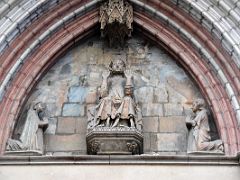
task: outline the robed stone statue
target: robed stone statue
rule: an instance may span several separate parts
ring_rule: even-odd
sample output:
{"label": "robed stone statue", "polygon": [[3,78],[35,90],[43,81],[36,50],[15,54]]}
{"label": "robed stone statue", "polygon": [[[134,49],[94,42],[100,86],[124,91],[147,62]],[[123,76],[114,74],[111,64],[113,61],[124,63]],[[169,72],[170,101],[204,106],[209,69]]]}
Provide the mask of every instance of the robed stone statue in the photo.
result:
{"label": "robed stone statue", "polygon": [[18,152],[23,154],[26,153],[39,154],[43,154],[44,150],[43,136],[43,132],[45,131],[48,126],[48,119],[45,113],[46,105],[43,103],[39,102],[31,106],[29,110],[28,111],[26,120],[24,124],[22,132],[19,139],[8,139],[6,151],[7,149],[7,152]]}
{"label": "robed stone statue", "polygon": [[110,63],[109,67],[109,71],[101,73],[103,78],[102,83],[100,89],[100,99],[98,104],[95,108],[94,113],[91,113],[90,119],[93,119],[92,127],[100,126],[113,128],[120,126],[125,126],[142,130],[141,112],[139,108],[135,102],[133,92],[133,76],[131,70],[126,70],[126,66],[123,60],[117,59]]}
{"label": "robed stone statue", "polygon": [[189,130],[188,145],[188,153],[199,152],[204,152],[223,153],[224,149],[222,140],[218,139],[219,140],[211,140],[209,123],[208,120],[208,116],[207,111],[205,107],[205,101],[202,99],[195,99],[192,105],[192,110],[194,114],[193,116],[188,116],[186,119],[186,124]]}

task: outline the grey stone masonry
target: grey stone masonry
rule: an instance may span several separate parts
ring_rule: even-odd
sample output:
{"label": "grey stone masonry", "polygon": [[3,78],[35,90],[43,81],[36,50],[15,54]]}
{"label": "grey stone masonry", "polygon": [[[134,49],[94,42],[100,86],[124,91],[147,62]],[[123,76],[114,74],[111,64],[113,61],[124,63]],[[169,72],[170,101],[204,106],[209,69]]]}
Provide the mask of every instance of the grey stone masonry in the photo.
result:
{"label": "grey stone masonry", "polygon": [[107,68],[112,58],[119,57],[123,59],[127,58],[129,64],[133,70],[133,82],[136,88],[134,90],[134,98],[140,109],[143,117],[144,153],[150,154],[153,153],[174,155],[186,153],[187,138],[187,130],[185,124],[185,116],[191,112],[186,110],[190,108],[189,104],[193,99],[202,97],[198,89],[182,68],[175,64],[175,60],[163,49],[154,45],[135,34],[133,38],[127,41],[127,46],[123,49],[111,49],[98,37],[94,37],[83,41],[69,51],[61,58],[56,63],[39,83],[29,100],[34,101],[43,101],[47,106],[53,119],[50,123],[45,135],[46,145],[46,151],[48,154],[55,153],[62,155],[77,154],[86,154],[86,133],[88,120],[87,115],[90,109],[96,106],[99,101],[99,90],[102,79],[101,75]]}

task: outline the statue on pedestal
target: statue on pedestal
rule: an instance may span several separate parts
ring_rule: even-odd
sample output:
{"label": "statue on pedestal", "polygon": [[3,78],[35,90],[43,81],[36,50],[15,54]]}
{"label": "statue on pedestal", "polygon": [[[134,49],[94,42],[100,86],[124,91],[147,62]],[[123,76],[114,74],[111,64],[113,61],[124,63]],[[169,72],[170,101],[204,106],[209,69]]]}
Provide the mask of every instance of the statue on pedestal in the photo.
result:
{"label": "statue on pedestal", "polygon": [[121,125],[133,128],[142,129],[141,116],[140,110],[134,100],[133,93],[133,85],[132,78],[133,76],[131,70],[125,70],[126,67],[124,61],[117,59],[119,60],[112,61],[109,67],[109,71],[102,74],[103,80],[101,85],[100,94],[100,100],[99,104],[95,107],[95,114],[94,118],[91,117],[89,118],[94,119],[93,127],[97,126],[110,127],[116,127]]}
{"label": "statue on pedestal", "polygon": [[44,151],[43,134],[43,132],[47,129],[48,125],[48,119],[46,116],[45,111],[46,107],[44,103],[39,102],[32,106],[30,108],[28,111],[26,120],[21,134],[19,139],[18,140],[9,138],[7,143],[7,147],[6,149],[9,154],[13,153],[28,154],[38,154],[42,155]]}
{"label": "statue on pedestal", "polygon": [[189,133],[188,144],[188,151],[189,153],[196,152],[202,152],[223,153],[224,151],[223,143],[221,139],[211,141],[209,122],[208,121],[208,116],[207,111],[205,107],[205,101],[202,99],[195,99],[192,106],[192,111],[194,112],[194,116],[188,116],[186,119],[186,124],[188,128],[189,129],[190,129]]}
{"label": "statue on pedestal", "polygon": [[102,73],[103,80],[100,88],[100,92],[99,103],[93,108],[88,110],[88,123],[87,145],[89,154],[141,154],[143,151],[142,119],[140,109],[136,103],[134,99],[133,92],[133,76],[131,70],[126,70],[126,66],[124,61],[118,59],[111,62],[109,66],[109,71]]}

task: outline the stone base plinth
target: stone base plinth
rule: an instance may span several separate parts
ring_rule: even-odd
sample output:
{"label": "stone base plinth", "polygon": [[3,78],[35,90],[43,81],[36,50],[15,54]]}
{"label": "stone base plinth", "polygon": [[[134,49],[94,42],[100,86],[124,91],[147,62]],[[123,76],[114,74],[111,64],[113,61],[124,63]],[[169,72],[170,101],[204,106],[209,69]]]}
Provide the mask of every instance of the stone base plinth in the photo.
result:
{"label": "stone base plinth", "polygon": [[87,142],[87,148],[88,154],[95,155],[110,155],[114,154],[118,155],[127,155],[142,154],[143,152],[143,137],[142,133],[138,130],[134,128],[124,127],[109,128],[105,127],[96,127],[93,129],[89,130],[89,131],[86,138]]}
{"label": "stone base plinth", "polygon": [[218,151],[189,151],[186,153],[190,154],[195,155],[224,155],[224,152]]}
{"label": "stone base plinth", "polygon": [[43,154],[43,152],[35,150],[28,150],[24,151],[5,151],[4,155],[15,156],[15,155],[18,156],[42,156]]}

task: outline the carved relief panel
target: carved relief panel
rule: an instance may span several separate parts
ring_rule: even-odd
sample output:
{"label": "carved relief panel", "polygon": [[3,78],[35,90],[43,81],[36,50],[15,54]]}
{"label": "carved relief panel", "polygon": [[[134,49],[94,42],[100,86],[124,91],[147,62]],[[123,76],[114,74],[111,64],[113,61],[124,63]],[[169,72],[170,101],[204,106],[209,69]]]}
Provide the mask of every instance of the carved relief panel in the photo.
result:
{"label": "carved relief panel", "polygon": [[[197,86],[182,67],[178,66],[175,59],[171,56],[162,48],[150,42],[137,34],[133,34],[134,36],[126,42],[124,48],[109,48],[102,39],[97,36],[81,42],[56,61],[56,64],[52,67],[39,83],[34,90],[26,105],[36,105],[32,102],[43,102],[46,106],[46,110],[50,112],[46,117],[49,121],[43,127],[39,126],[31,131],[34,136],[38,130],[42,130],[44,146],[43,154],[50,155],[101,154],[105,154],[109,149],[109,145],[100,138],[113,130],[115,134],[108,141],[116,142],[117,141],[120,147],[115,152],[118,150],[127,154],[159,154],[170,155],[187,154],[188,134],[190,134],[186,126],[185,120],[187,116],[197,117],[190,108],[194,99],[203,98]],[[33,120],[44,122],[42,115],[38,115],[35,110],[28,108],[25,114],[24,122],[19,135],[13,134],[9,141],[8,151],[15,147],[11,141],[18,140],[16,144],[20,147],[19,142],[27,131],[21,131],[32,126]],[[212,118],[208,117],[209,122],[211,141],[219,139]],[[122,137],[131,137],[123,141],[115,138],[119,132],[123,132]],[[16,126],[15,132],[17,132],[18,126]]]}

